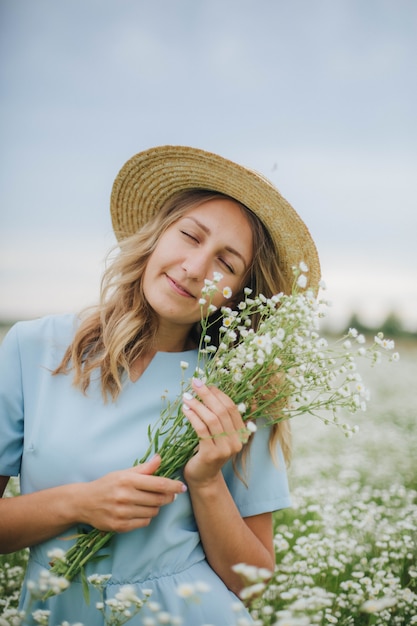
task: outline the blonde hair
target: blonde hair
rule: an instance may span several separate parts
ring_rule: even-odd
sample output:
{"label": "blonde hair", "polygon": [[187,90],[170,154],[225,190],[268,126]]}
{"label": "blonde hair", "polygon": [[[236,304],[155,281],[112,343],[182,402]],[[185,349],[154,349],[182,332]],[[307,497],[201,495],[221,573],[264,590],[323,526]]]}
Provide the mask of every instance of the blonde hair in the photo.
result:
{"label": "blonde hair", "polygon": [[[66,374],[73,370],[73,384],[86,393],[94,370],[99,369],[102,393],[105,400],[110,396],[114,401],[122,389],[124,378],[137,358],[145,354],[153,348],[158,326],[158,318],[147,302],[142,289],[142,279],[148,260],[163,233],[189,210],[210,200],[221,198],[232,200],[238,204],[245,213],[253,231],[253,247],[255,254],[240,293],[233,296],[237,304],[247,285],[256,293],[261,293],[269,297],[280,291],[287,292],[291,286],[285,284],[280,268],[278,255],[274,244],[267,230],[253,212],[234,199],[214,191],[193,189],[181,192],[168,200],[158,213],[137,232],[121,241],[119,252],[105,270],[101,285],[100,299],[98,305],[85,311],[81,318],[80,324],[58,367],[52,374]],[[270,448],[272,454],[276,447],[276,441],[280,442],[285,460],[289,463],[291,452],[291,437],[289,421],[285,420],[271,427]],[[198,344],[201,327],[198,322],[192,330],[192,338]],[[214,340],[214,328],[211,335]]]}

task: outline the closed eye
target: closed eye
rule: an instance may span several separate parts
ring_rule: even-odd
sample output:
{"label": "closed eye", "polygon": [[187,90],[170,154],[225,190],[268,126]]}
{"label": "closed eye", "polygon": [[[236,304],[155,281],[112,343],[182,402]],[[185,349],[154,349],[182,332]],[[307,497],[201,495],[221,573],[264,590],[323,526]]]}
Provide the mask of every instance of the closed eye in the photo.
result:
{"label": "closed eye", "polygon": [[199,241],[195,236],[186,231],[181,230],[180,232],[186,237],[198,243]]}
{"label": "closed eye", "polygon": [[[180,229],[180,233],[186,238],[195,243],[198,244],[200,243],[200,239],[196,236],[188,231],[187,231]],[[229,272],[232,274],[236,274],[233,266],[227,261],[223,258],[219,256],[219,261],[227,270]]]}
{"label": "closed eye", "polygon": [[220,257],[220,262],[224,265],[229,272],[233,274],[235,273],[233,266],[232,266],[225,260],[221,258]]}

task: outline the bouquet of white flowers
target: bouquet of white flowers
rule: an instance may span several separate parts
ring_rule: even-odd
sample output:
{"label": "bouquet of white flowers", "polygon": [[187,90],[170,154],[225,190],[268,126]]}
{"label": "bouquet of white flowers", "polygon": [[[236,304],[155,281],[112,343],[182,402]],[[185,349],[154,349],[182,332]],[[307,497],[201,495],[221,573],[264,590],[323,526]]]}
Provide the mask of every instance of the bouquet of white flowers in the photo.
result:
{"label": "bouquet of white flowers", "polygon": [[[213,280],[206,280],[200,301],[202,313],[198,368],[193,374],[209,385],[215,385],[232,398],[242,415],[247,427],[242,435],[244,440],[256,430],[257,418],[263,417],[262,423],[269,425],[307,413],[338,426],[350,437],[358,428],[340,421],[342,410],[352,413],[365,410],[369,394],[357,369],[357,357],[368,357],[373,365],[380,363],[383,352],[390,352],[389,360],[398,360],[398,353],[393,353],[394,342],[378,334],[371,346],[366,346],[365,337],[352,328],[346,335],[331,345],[319,332],[319,322],[328,303],[309,290],[305,291],[307,268],[303,262],[294,271],[294,286],[291,294],[280,293],[270,298],[259,295],[252,297],[250,289],[245,289],[245,298],[234,310],[224,306],[218,313],[211,302],[221,276],[216,273]],[[183,413],[183,393],[191,390],[191,384],[184,381],[179,397],[163,409],[159,421],[148,429],[149,447],[140,464],[158,452],[162,461],[155,475],[169,477],[177,477],[198,446],[198,437]],[[52,572],[71,581],[79,572],[87,590],[84,567],[111,538],[114,533],[94,530],[79,536],[74,546],[52,563]],[[220,323],[220,340],[218,346],[212,344],[209,328]],[[225,297],[231,296],[230,289],[226,288],[222,291]],[[181,367],[186,370],[189,364],[182,362]]]}

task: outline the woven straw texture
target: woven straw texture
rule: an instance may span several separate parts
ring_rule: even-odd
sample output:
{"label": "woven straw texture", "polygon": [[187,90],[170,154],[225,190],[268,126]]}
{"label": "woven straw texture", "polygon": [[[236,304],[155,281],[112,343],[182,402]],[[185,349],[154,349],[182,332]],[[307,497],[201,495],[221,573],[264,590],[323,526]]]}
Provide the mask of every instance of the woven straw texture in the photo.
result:
{"label": "woven straw texture", "polygon": [[318,254],[313,240],[306,226],[297,213],[268,180],[259,174],[212,153],[184,146],[160,146],[137,154],[124,164],[114,182],[111,197],[111,215],[113,227],[118,241],[138,231],[162,206],[168,198],[180,191],[188,189],[207,189],[223,193],[230,196],[245,205],[257,215],[269,231],[275,243],[282,271],[291,281],[292,267],[304,261],[309,268],[309,286],[316,288],[320,279],[320,268]]}

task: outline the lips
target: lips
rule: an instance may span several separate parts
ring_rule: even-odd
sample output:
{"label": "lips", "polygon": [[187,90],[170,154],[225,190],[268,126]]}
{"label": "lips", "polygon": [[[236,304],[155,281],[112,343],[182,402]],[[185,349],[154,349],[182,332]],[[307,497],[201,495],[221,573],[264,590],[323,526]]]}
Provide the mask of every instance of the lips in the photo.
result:
{"label": "lips", "polygon": [[195,296],[179,283],[172,278],[168,275],[166,273],[166,277],[172,289],[177,293],[182,296],[195,298]]}

